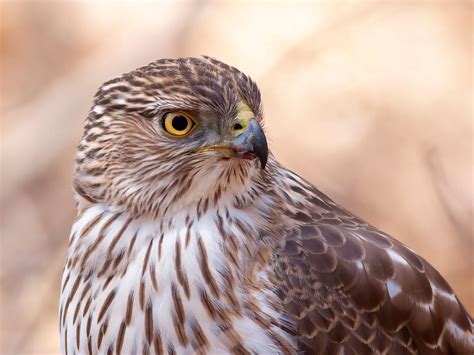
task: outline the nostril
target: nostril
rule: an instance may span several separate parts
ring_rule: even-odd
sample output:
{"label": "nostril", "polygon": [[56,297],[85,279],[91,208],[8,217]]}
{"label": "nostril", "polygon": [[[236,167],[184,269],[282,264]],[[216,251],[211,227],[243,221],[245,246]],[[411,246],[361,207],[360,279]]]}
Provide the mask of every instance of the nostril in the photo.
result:
{"label": "nostril", "polygon": [[236,123],[233,127],[234,130],[239,130],[243,129],[243,127],[240,123]]}

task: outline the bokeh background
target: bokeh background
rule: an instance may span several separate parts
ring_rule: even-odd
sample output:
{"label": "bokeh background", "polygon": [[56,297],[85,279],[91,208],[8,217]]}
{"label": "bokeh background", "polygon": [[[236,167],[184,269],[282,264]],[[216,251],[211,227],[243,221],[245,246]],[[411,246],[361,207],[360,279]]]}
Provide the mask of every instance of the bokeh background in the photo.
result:
{"label": "bokeh background", "polygon": [[340,1],[302,2],[266,1],[262,2],[234,1],[224,3],[200,1],[159,2],[127,1],[92,2],[88,1],[7,1],[0,2],[1,70],[1,166],[0,353],[5,354],[36,353],[58,353],[57,309],[60,279],[69,230],[75,214],[70,185],[76,145],[94,93],[102,82],[162,57],[211,55],[237,67],[251,75],[259,84],[263,94],[267,131],[272,149],[281,162],[304,176],[340,203],[368,221],[393,235],[427,258],[446,277],[470,312],[474,312],[473,285],[473,100],[472,3],[468,1]]}

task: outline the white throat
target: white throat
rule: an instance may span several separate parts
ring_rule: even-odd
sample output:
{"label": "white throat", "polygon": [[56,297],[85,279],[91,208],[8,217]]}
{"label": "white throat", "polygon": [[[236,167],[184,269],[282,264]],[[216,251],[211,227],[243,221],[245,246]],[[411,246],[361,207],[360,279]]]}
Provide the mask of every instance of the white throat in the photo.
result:
{"label": "white throat", "polygon": [[[95,295],[87,312],[91,313],[92,334],[101,334],[106,323],[106,332],[99,341],[98,335],[92,345],[103,351],[116,344],[124,323],[127,329],[122,340],[123,351],[136,353],[157,337],[163,348],[173,346],[177,353],[193,353],[202,349],[218,354],[228,353],[242,346],[258,353],[278,353],[276,340],[290,343],[285,332],[273,325],[280,316],[268,277],[268,258],[272,249],[265,245],[259,226],[265,225],[261,211],[270,201],[259,199],[250,204],[235,207],[235,201],[221,199],[219,203],[205,207],[196,207],[191,215],[179,211],[160,221],[144,217],[133,219],[126,212],[114,211],[103,205],[96,205],[85,210],[74,225],[71,236],[70,255],[76,256],[67,261],[61,302],[62,332],[72,329],[87,332],[87,325],[75,325],[74,312],[80,301],[79,297],[88,286]],[[87,342],[80,342],[78,351],[86,351]],[[144,324],[152,329],[142,334]],[[71,279],[82,278],[77,286]],[[68,302],[72,292],[74,297]],[[63,348],[72,344],[63,344]]]}

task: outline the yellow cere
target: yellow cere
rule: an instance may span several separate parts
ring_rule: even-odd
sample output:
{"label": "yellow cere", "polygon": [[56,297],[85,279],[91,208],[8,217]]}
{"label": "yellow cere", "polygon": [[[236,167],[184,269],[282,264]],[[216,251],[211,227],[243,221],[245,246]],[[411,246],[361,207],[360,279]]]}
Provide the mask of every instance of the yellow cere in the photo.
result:
{"label": "yellow cere", "polygon": [[236,123],[240,124],[241,128],[237,130],[234,130],[234,135],[238,135],[244,131],[245,131],[247,127],[250,120],[251,119],[255,118],[255,116],[251,109],[250,109],[248,105],[241,101],[239,101],[237,108],[238,111]]}
{"label": "yellow cere", "polygon": [[196,121],[192,118],[189,114],[182,111],[176,111],[166,114],[163,120],[163,129],[168,133],[174,136],[181,137],[185,136],[191,133],[197,125]]}

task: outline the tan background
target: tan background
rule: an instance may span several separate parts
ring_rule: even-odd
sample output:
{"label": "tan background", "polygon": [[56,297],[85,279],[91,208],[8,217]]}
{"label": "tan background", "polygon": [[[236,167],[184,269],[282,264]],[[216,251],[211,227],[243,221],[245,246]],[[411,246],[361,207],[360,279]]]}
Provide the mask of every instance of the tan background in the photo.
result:
{"label": "tan background", "polygon": [[448,1],[346,2],[286,3],[281,1],[213,3],[196,2],[24,2],[2,1],[0,25],[1,45],[1,257],[0,261],[1,299],[0,353],[58,353],[57,310],[59,282],[70,226],[75,214],[70,188],[75,146],[80,139],[82,122],[88,112],[95,89],[106,80],[159,58],[206,54],[217,57],[249,73],[260,85],[265,106],[267,131],[272,149],[281,162],[303,175],[336,200],[357,214],[400,239],[432,262],[448,280],[472,314],[474,310],[473,278],[472,41],[472,6],[470,2]]}

